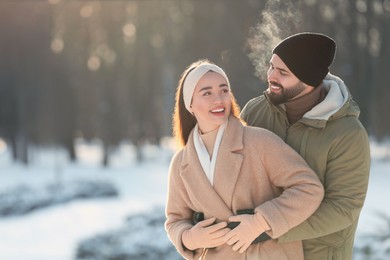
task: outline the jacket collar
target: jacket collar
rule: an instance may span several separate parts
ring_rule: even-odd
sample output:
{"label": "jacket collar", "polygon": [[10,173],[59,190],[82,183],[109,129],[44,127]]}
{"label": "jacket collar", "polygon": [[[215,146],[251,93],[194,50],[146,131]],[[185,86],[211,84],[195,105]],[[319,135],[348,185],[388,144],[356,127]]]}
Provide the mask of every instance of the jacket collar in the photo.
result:
{"label": "jacket collar", "polygon": [[[304,124],[316,128],[325,128],[327,121],[349,115],[358,117],[360,112],[358,106],[353,102],[352,97],[347,87],[343,81],[338,77],[328,73],[323,81],[324,87],[327,91],[327,95],[323,101],[304,114],[302,118],[298,121]],[[287,118],[283,105],[279,106],[275,106],[270,102],[267,91],[265,91],[264,95],[269,104],[273,108],[278,112],[283,114]]]}
{"label": "jacket collar", "polygon": [[190,135],[186,146],[183,151],[183,158],[181,164],[181,176],[188,193],[190,197],[196,200],[194,203],[200,207],[205,214],[214,216],[221,220],[226,220],[229,216],[233,215],[232,206],[233,194],[236,182],[240,172],[243,156],[240,152],[243,148],[243,139],[244,127],[237,118],[230,116],[229,121],[225,130],[220,146],[216,163],[214,181],[214,186],[211,185],[204,172],[197,156],[193,140],[193,131]]}

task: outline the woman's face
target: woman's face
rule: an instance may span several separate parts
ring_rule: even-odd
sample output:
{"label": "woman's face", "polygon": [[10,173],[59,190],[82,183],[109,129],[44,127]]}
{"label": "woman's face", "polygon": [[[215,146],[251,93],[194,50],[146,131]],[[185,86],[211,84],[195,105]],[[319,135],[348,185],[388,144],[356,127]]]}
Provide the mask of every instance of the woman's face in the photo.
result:
{"label": "woman's face", "polygon": [[227,82],[223,76],[217,73],[210,71],[205,74],[198,82],[195,88],[192,99],[191,110],[194,114],[199,125],[200,130],[204,133],[210,132],[226,122],[230,114],[231,108],[231,99],[229,87]]}

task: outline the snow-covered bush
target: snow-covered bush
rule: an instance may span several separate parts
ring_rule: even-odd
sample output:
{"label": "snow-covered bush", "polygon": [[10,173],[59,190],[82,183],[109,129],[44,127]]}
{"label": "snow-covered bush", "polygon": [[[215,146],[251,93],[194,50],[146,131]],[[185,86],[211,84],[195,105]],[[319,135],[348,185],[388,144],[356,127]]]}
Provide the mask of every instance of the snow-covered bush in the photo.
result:
{"label": "snow-covered bush", "polygon": [[0,217],[5,217],[26,214],[32,211],[50,206],[67,202],[78,199],[94,198],[101,197],[108,197],[117,196],[118,192],[116,188],[112,183],[105,181],[83,180],[67,182],[60,185],[56,184],[49,184],[43,187],[31,187],[26,185],[22,185],[6,190],[0,192]]}
{"label": "snow-covered bush", "polygon": [[108,232],[80,242],[76,254],[76,259],[81,260],[141,260],[170,259],[168,260],[182,259],[176,251],[169,240],[165,231],[164,226],[165,217],[163,208],[159,208],[140,214],[131,216],[127,219],[125,224],[122,228]]}

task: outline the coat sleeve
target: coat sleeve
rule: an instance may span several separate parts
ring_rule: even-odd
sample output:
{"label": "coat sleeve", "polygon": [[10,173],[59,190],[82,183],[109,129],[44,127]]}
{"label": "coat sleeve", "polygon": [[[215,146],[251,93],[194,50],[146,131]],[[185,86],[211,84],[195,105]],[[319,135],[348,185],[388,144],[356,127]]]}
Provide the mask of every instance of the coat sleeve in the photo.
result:
{"label": "coat sleeve", "polygon": [[324,199],[317,211],[307,220],[284,235],[279,238],[279,242],[285,242],[299,240],[311,239],[325,236],[344,229],[357,222],[359,215],[364,203],[368,185],[370,162],[370,154],[368,137],[366,131],[361,127],[353,131],[348,131],[347,134],[340,139],[337,144],[334,144],[329,153],[324,181],[325,194]]}
{"label": "coat sleeve", "polygon": [[260,213],[272,229],[268,233],[271,237],[276,238],[282,235],[292,228],[306,220],[319,207],[324,195],[324,189],[317,175],[311,170],[302,157],[275,135],[269,132],[268,135],[268,141],[262,143],[262,148],[265,152],[262,156],[262,161],[271,183],[281,191],[280,195],[255,208],[256,213]]}
{"label": "coat sleeve", "polygon": [[169,168],[168,189],[166,208],[166,215],[165,228],[167,232],[169,238],[175,247],[178,252],[186,259],[194,259],[195,251],[191,251],[185,248],[182,243],[182,234],[185,230],[189,229],[193,226],[192,221],[192,216],[193,212],[188,206],[188,202],[186,199],[188,197],[185,191],[184,185],[180,177],[180,168],[181,154],[180,152],[174,156],[174,157]]}

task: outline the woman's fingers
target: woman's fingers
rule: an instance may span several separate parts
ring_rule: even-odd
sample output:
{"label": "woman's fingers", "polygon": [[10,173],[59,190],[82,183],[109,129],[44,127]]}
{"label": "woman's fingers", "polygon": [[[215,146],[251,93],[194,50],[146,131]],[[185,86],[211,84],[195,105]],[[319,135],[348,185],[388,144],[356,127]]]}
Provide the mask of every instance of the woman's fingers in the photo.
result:
{"label": "woman's fingers", "polygon": [[211,225],[215,222],[216,218],[214,217],[210,217],[212,218],[209,218],[199,222],[197,225],[200,227],[206,227]]}

